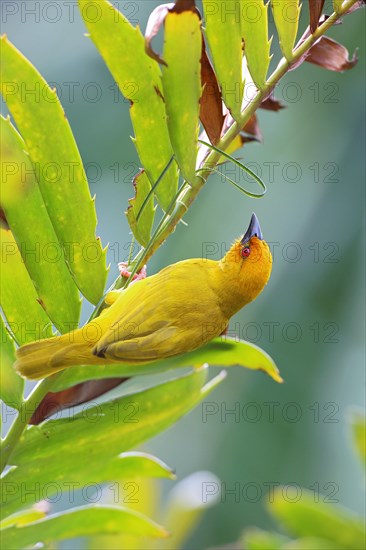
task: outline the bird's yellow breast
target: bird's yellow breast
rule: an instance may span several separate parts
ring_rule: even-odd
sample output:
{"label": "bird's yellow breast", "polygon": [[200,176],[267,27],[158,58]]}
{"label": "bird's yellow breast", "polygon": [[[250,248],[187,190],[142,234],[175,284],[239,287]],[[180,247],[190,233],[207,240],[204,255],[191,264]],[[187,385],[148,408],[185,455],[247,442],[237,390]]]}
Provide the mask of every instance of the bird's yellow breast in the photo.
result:
{"label": "bird's yellow breast", "polygon": [[[255,298],[262,291],[270,276],[272,259],[268,246],[264,241],[254,238],[250,241],[251,255],[244,259],[241,254],[242,245],[236,241],[225,257],[219,262],[203,259],[190,259],[169,266],[157,274],[134,284],[126,291],[122,291],[119,297],[103,317],[103,337],[98,341],[96,352],[101,353],[115,343],[133,339],[137,343],[144,344],[146,349],[147,335],[152,335],[148,347],[156,346],[156,357],[162,357],[174,353],[183,353],[197,348],[223,332],[228,324],[230,317]],[[125,344],[118,346],[123,349],[123,353],[128,353]]]}

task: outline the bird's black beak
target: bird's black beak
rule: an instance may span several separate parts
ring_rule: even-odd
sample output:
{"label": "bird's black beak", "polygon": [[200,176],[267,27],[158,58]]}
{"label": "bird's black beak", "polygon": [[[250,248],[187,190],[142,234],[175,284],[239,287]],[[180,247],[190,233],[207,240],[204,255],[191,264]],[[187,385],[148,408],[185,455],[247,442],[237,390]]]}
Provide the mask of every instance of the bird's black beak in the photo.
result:
{"label": "bird's black beak", "polygon": [[257,216],[253,213],[251,219],[248,229],[245,234],[241,241],[242,244],[247,243],[252,237],[256,237],[260,239],[261,240],[263,240],[263,237],[260,226]]}

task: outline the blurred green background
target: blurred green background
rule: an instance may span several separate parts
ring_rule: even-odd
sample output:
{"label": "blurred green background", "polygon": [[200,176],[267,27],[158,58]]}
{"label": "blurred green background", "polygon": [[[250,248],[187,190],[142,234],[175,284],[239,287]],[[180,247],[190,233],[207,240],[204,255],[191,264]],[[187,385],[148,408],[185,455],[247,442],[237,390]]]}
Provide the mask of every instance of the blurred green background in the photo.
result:
{"label": "blurred green background", "polygon": [[[351,447],[347,416],[350,406],[364,406],[365,386],[364,353],[364,287],[363,224],[365,165],[364,104],[365,10],[359,10],[330,32],[352,52],[360,46],[358,66],[346,74],[332,73],[306,63],[298,70],[289,73],[277,88],[276,95],[288,108],[278,113],[259,112],[264,144],[248,144],[238,156],[259,172],[269,188],[265,198],[257,201],[242,196],[218,176],[212,176],[185,219],[187,227],[181,224],[148,265],[150,275],[171,262],[204,254],[209,242],[215,260],[246,227],[253,209],[259,217],[266,240],[273,244],[274,266],[270,283],[261,296],[232,320],[231,330],[263,347],[276,361],[286,382],[281,386],[260,374],[233,368],[225,381],[210,397],[211,410],[218,411],[207,417],[207,402],[166,432],[144,446],[176,469],[179,479],[197,470],[211,470],[223,481],[221,502],[209,511],[188,543],[187,548],[206,548],[236,540],[245,526],[271,527],[272,523],[263,506],[269,485],[294,483],[324,494],[360,514],[364,513],[364,492],[361,468]],[[98,230],[104,244],[110,243],[111,283],[117,275],[117,261],[126,260],[131,237],[123,214],[133,193],[131,179],[139,164],[131,138],[132,133],[127,102],[118,94],[115,84],[83,27],[75,2],[11,2],[2,2],[2,30],[58,90],[86,166],[97,207],[99,222]],[[158,2],[114,2],[128,16],[144,30],[148,15]],[[243,185],[252,185],[229,166],[223,169]],[[308,15],[305,1],[303,8],[303,26]],[[173,483],[167,482],[162,488],[167,491]]]}

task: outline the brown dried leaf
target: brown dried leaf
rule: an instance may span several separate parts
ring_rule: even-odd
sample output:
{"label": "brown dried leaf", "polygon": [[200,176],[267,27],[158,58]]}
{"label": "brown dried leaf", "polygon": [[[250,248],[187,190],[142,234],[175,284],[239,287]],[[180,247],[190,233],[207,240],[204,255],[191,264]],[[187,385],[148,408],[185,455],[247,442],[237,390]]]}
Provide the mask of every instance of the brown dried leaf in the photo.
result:
{"label": "brown dried leaf", "polygon": [[93,380],[87,381],[76,385],[68,389],[57,392],[49,392],[43,399],[30,419],[29,424],[37,425],[52,415],[66,409],[89,401],[100,396],[116,387],[129,378],[106,378],[108,379]]}
{"label": "brown dried leaf", "polygon": [[239,135],[239,136],[241,140],[242,145],[247,144],[245,143],[257,142],[258,140],[254,137],[246,136],[242,134]]}
{"label": "brown dried leaf", "polygon": [[[259,127],[257,118],[255,114],[253,114],[241,131],[234,139],[226,150],[227,154],[231,155],[241,148],[244,144],[257,141],[262,141],[262,135],[261,131]],[[222,156],[219,161],[219,164],[225,164],[228,160],[226,157]]]}
{"label": "brown dried leaf", "polygon": [[310,27],[311,33],[314,33],[317,28],[319,24],[319,20],[324,6],[325,0],[309,0],[310,23]]}
{"label": "brown dried leaf", "polygon": [[169,11],[176,13],[181,13],[185,11],[189,11],[198,12],[198,11],[195,4],[195,0],[176,0],[174,7]]}
{"label": "brown dried leaf", "polygon": [[[324,36],[315,41],[311,49],[299,58],[296,62],[292,64],[289,70],[291,71],[296,69],[301,66],[304,61],[307,61],[311,51],[315,49],[315,55],[317,52],[316,47],[320,42],[324,40],[328,40],[339,46],[346,52],[346,60],[348,60],[348,53],[346,49],[341,45],[334,41]],[[303,43],[311,34],[310,27],[307,27],[304,33],[297,44],[296,48],[300,47]],[[322,14],[319,20],[319,26],[323,24],[329,17],[328,15]],[[328,68],[328,67],[320,62],[310,61],[323,67]],[[338,19],[334,25],[338,25],[342,23],[342,19]],[[316,57],[321,58],[317,54]],[[332,70],[337,70],[335,69],[329,69]],[[356,51],[354,55],[355,58]],[[357,62],[356,58],[355,64]]]}
{"label": "brown dried leaf", "polygon": [[258,121],[256,114],[253,114],[243,128],[241,134],[242,139],[244,143],[253,141],[257,141],[261,142],[263,137],[259,126]]}
{"label": "brown dried leaf", "polygon": [[201,80],[203,88],[203,92],[200,101],[200,119],[205,130],[212,144],[217,144],[220,139],[224,121],[222,97],[215,73],[207,54],[203,37],[202,38],[201,74]]}
{"label": "brown dried leaf", "polygon": [[349,51],[342,45],[330,38],[323,35],[319,41],[318,40],[309,51],[305,61],[312,63],[332,71],[341,72],[348,70],[354,67],[358,60],[357,49],[350,60],[349,57]]}
{"label": "brown dried leaf", "polygon": [[358,0],[358,2],[357,2],[351,6],[351,7],[347,12],[347,14],[349,14],[363,7],[365,7],[366,3],[366,0]]}
{"label": "brown dried leaf", "polygon": [[167,63],[162,59],[158,53],[154,51],[151,45],[151,41],[158,33],[167,16],[168,12],[181,13],[185,11],[195,11],[200,15],[195,5],[195,0],[177,0],[174,2],[160,5],[153,10],[149,17],[146,28],[145,35],[145,49],[147,54],[161,64],[167,66]]}
{"label": "brown dried leaf", "polygon": [[148,20],[146,29],[145,34],[145,50],[147,54],[158,62],[166,66],[165,61],[152,49],[151,42],[153,38],[157,35],[163,23],[168,12],[174,7],[174,3],[170,3],[166,4],[163,4],[155,8],[150,15]]}
{"label": "brown dried leaf", "polygon": [[277,112],[285,108],[287,107],[279,101],[274,98],[275,97],[270,96],[263,101],[260,106],[261,109]]}
{"label": "brown dried leaf", "polygon": [[3,210],[0,205],[0,223],[3,228],[8,230],[9,228],[9,227],[5,214],[4,210]]}

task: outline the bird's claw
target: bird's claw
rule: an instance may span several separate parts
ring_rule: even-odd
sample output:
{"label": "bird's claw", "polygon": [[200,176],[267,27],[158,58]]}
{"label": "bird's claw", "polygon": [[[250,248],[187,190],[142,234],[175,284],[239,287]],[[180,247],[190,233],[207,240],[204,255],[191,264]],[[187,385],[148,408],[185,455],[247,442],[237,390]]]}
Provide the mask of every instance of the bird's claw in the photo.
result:
{"label": "bird's claw", "polygon": [[[121,277],[129,278],[131,274],[131,273],[127,268],[128,266],[128,262],[120,262],[119,264],[118,262],[118,267]],[[145,279],[147,276],[147,269],[145,264],[138,273],[134,274],[132,281],[135,281]]]}

